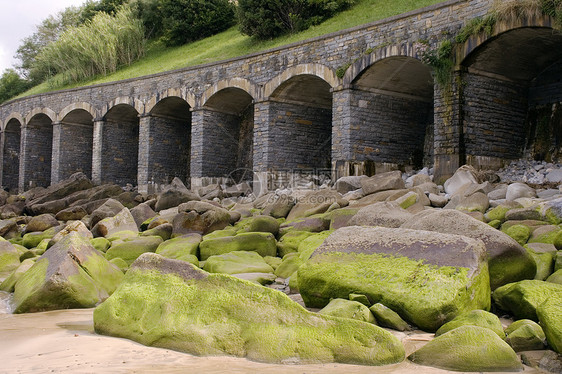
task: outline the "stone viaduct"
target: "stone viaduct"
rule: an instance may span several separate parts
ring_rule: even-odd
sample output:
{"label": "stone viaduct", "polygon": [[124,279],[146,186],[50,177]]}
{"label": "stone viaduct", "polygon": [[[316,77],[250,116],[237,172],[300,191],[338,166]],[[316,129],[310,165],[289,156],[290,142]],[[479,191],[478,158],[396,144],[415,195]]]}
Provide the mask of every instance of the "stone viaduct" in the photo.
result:
{"label": "stone viaduct", "polygon": [[[460,46],[448,89],[437,83],[430,68],[421,61],[420,41],[424,40],[434,47],[442,40],[452,36],[469,21],[488,12],[494,0],[450,0],[432,6],[366,25],[244,57],[128,80],[31,96],[0,105],[0,184],[6,189],[23,191],[34,186],[47,186],[81,170],[95,182],[138,185],[140,192],[153,191],[176,176],[194,186],[208,184],[227,177],[248,178],[276,187],[292,172],[329,172],[334,177],[432,165],[438,179],[449,175],[464,162],[480,167],[498,167],[506,160],[522,157],[529,148],[529,139],[553,121],[562,129],[562,34],[554,31],[550,17],[522,20],[516,24],[497,24],[493,35],[476,35]],[[562,142],[562,134],[556,134],[556,142]],[[534,157],[546,157],[537,150]],[[244,177],[242,170],[252,171]]]}

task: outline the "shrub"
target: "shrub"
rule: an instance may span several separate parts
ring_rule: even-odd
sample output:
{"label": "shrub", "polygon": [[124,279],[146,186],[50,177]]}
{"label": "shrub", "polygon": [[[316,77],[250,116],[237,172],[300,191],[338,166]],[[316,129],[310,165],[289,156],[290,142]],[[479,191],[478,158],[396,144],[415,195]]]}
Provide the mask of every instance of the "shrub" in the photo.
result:
{"label": "shrub", "polygon": [[159,9],[161,13],[163,33],[162,39],[166,45],[170,46],[183,44],[209,36],[225,30],[235,24],[235,5],[228,0],[159,0]]}
{"label": "shrub", "polygon": [[0,78],[0,103],[6,101],[19,94],[23,92],[29,88],[29,82],[20,77],[17,72],[13,69],[6,69]]}

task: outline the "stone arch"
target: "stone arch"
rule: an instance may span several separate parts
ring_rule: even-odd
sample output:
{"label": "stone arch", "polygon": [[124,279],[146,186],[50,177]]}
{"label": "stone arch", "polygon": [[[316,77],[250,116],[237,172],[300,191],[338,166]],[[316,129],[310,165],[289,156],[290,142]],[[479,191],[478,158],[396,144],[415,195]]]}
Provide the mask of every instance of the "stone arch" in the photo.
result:
{"label": "stone arch", "polygon": [[51,109],[49,108],[34,108],[29,112],[25,118],[25,122],[26,126],[31,120],[31,119],[37,116],[42,114],[49,118],[51,122],[56,121],[57,117],[56,113]]}
{"label": "stone arch", "polygon": [[191,104],[181,96],[170,95],[171,91],[167,95],[160,97],[159,101],[149,107],[151,109],[140,119],[141,133],[139,147],[139,187],[148,192],[156,191],[159,185],[170,183],[174,177],[178,177],[185,183],[189,183],[190,173],[191,127],[192,119]]}
{"label": "stone arch", "polygon": [[4,127],[4,143],[2,148],[3,152],[2,159],[2,175],[1,186],[6,190],[12,192],[17,192],[19,187],[19,176],[21,137],[22,128],[24,125],[24,118],[18,113],[11,113],[7,118]]}
{"label": "stone arch", "polygon": [[101,138],[101,174],[100,178],[102,183],[114,183],[123,186],[127,184],[137,185],[139,138],[139,111],[135,108],[133,100],[126,99],[124,103],[118,100],[114,101],[116,104],[108,109],[103,118],[104,122]]}
{"label": "stone arch", "polygon": [[558,161],[562,159],[562,33],[553,31],[551,17],[538,17],[510,23],[498,22],[492,35],[477,35],[468,39],[458,50],[458,68],[462,73],[463,88],[462,93],[462,111],[464,142],[461,146],[465,149],[467,163],[484,168],[499,168],[507,161],[523,157],[541,160]]}
{"label": "stone arch", "polygon": [[59,114],[59,122],[54,128],[55,133],[54,142],[55,142],[53,156],[53,171],[52,176],[53,182],[62,180],[77,172],[83,172],[88,178],[92,178],[92,165],[93,149],[94,127],[93,122],[96,117],[97,112],[89,103],[74,103],[64,108]]}
{"label": "stone arch", "polygon": [[401,43],[399,44],[394,44],[381,47],[374,50],[369,54],[363,56],[349,66],[343,78],[343,86],[346,88],[350,86],[358,77],[361,74],[367,69],[379,61],[393,57],[410,57],[415,59],[419,59],[417,50],[413,43]]}
{"label": "stone arch", "polygon": [[17,120],[20,124],[20,126],[24,126],[25,124],[25,118],[18,112],[12,112],[6,117],[4,123],[3,121],[2,129],[5,130],[7,126],[8,123],[13,120]]}
{"label": "stone arch", "polygon": [[48,108],[35,108],[26,116],[25,127],[25,132],[22,136],[22,147],[21,151],[23,155],[23,175],[20,175],[20,189],[27,189],[35,187],[48,187],[51,183],[51,172],[53,149],[53,121],[57,118],[55,112]]}
{"label": "stone arch", "polygon": [[302,64],[291,67],[288,68],[265,84],[264,89],[264,97],[267,98],[271,96],[280,86],[292,78],[298,76],[315,76],[323,80],[333,88],[337,87],[339,85],[340,81],[336,75],[334,70],[322,64],[311,63],[309,64]]}
{"label": "stone arch", "polygon": [[106,104],[100,114],[101,118],[105,118],[108,112],[116,107],[120,105],[127,105],[131,107],[136,110],[139,115],[145,113],[145,104],[141,101],[129,96],[120,96],[113,99]]}
{"label": "stone arch", "polygon": [[196,97],[190,92],[185,88],[170,88],[158,93],[150,98],[145,104],[143,114],[149,114],[157,104],[166,98],[171,97],[175,97],[179,98],[183,100],[192,108],[196,106]]}
{"label": "stone arch", "polygon": [[259,86],[247,79],[241,78],[234,78],[222,80],[214,84],[205,91],[202,95],[200,99],[200,104],[201,106],[205,105],[210,98],[217,93],[222,90],[230,88],[236,88],[246,92],[248,94],[255,100],[261,99],[260,90]]}

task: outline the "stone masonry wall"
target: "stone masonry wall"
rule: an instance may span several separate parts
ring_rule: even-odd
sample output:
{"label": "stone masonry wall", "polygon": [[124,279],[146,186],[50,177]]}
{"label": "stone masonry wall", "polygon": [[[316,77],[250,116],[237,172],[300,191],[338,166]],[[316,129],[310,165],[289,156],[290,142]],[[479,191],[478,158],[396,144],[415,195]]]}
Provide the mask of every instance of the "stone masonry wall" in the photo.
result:
{"label": "stone masonry wall", "polygon": [[3,177],[2,184],[5,189],[10,190],[17,191],[19,179],[19,167],[20,145],[20,129],[14,126],[8,128],[5,132],[4,155],[3,166]]}
{"label": "stone masonry wall", "polygon": [[93,133],[93,125],[85,125],[61,124],[61,131],[60,155],[59,168],[59,180],[65,179],[74,173],[80,171],[90,178],[92,173],[92,155]]}
{"label": "stone masonry wall", "polygon": [[25,141],[23,145],[26,149],[24,162],[26,166],[26,170],[23,182],[25,189],[34,186],[46,187],[50,185],[51,179],[51,164],[53,136],[52,125],[45,123],[39,123],[37,124],[29,124],[26,129]]}
{"label": "stone masonry wall", "polygon": [[102,183],[113,183],[124,186],[128,183],[136,185],[137,181],[139,126],[135,123],[124,123],[106,122],[103,129],[102,152],[103,157],[102,162],[101,175]]}

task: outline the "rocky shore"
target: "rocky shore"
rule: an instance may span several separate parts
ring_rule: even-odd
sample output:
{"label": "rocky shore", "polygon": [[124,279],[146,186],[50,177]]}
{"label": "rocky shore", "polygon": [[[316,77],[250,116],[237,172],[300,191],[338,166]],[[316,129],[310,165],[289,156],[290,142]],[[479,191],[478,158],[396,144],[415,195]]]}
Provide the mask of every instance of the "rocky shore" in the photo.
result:
{"label": "rocky shore", "polygon": [[[290,365],[334,363],[373,366],[413,365],[468,372],[539,370],[562,373],[562,261],[562,168],[553,164],[519,161],[497,172],[477,171],[465,165],[440,187],[433,182],[430,169],[406,175],[398,171],[368,176],[339,178],[332,186],[308,190],[279,190],[255,197],[248,185],[229,186],[213,185],[191,191],[177,178],[159,194],[145,195],[113,185],[95,186],[80,172],[50,188],[37,188],[15,196],[0,191],[0,290],[11,294],[9,319],[21,314],[79,308],[93,308],[93,327],[97,334],[125,338],[150,346],[202,356],[232,356],[270,364]],[[425,337],[422,344],[408,344],[414,335]]]}

